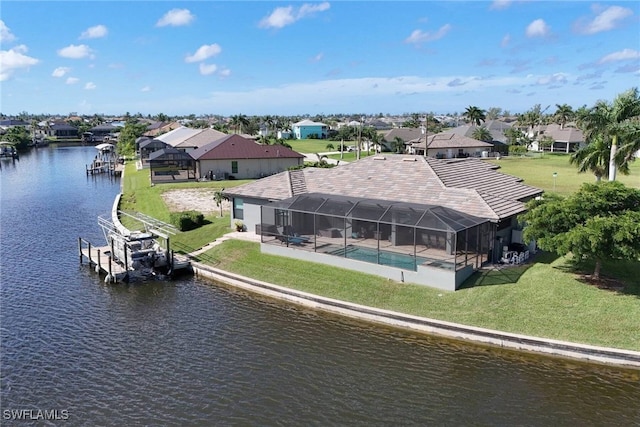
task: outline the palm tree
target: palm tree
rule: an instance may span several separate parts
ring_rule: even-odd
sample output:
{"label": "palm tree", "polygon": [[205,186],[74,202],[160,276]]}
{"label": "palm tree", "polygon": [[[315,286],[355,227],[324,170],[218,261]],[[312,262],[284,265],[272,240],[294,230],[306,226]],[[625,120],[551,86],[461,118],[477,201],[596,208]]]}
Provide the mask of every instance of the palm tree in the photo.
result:
{"label": "palm tree", "polygon": [[224,216],[223,215],[223,201],[227,201],[230,199],[224,193],[225,188],[224,187],[214,192],[214,200],[216,204],[216,206],[218,206],[220,210],[220,217]]}
{"label": "palm tree", "polygon": [[[633,147],[640,145],[637,138],[640,115],[640,94],[637,88],[633,88],[616,96],[613,102],[599,101],[579,120],[587,142],[591,143],[598,138],[602,138],[605,143],[610,144],[609,167],[609,181],[615,181],[617,168],[623,173],[624,167],[630,159],[630,153]],[[624,150],[618,155],[618,144],[624,146]]]}
{"label": "palm tree", "polygon": [[486,115],[485,111],[475,106],[469,106],[465,111],[465,115],[470,122],[479,126],[486,120]]}
{"label": "palm tree", "polygon": [[489,130],[486,127],[482,126],[483,127],[478,127],[473,131],[472,136],[474,139],[486,142],[490,142],[493,141],[493,137]]}
{"label": "palm tree", "polygon": [[231,119],[230,123],[236,134],[241,132],[245,128],[249,125],[249,120],[246,115],[242,114],[238,114],[231,117]]}
{"label": "palm tree", "polygon": [[586,146],[573,153],[570,158],[570,163],[578,166],[579,173],[582,173],[590,171],[595,175],[595,179],[599,182],[603,176],[607,176],[609,172],[609,165],[610,145],[606,143],[604,139],[600,137],[594,139]]}
{"label": "palm tree", "polygon": [[563,129],[565,124],[569,121],[574,117],[574,113],[572,107],[567,104],[556,104],[557,109],[554,115],[554,118],[558,124],[560,124],[561,129]]}

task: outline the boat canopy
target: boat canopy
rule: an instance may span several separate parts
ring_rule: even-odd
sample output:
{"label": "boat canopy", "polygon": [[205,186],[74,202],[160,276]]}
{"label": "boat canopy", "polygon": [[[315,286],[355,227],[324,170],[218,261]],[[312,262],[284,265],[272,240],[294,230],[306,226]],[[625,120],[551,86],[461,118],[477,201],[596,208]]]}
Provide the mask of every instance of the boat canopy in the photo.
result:
{"label": "boat canopy", "polygon": [[115,145],[108,143],[102,143],[97,145],[94,147],[100,151],[112,151],[115,149]]}

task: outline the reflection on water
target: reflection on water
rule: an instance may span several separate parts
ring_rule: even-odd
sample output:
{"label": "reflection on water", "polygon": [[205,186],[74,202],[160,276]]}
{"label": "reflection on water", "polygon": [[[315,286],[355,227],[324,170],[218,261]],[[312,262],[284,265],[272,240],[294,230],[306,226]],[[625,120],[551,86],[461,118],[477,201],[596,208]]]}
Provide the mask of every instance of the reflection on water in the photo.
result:
{"label": "reflection on water", "polygon": [[122,285],[107,285],[77,259],[77,238],[81,236],[100,244],[103,239],[95,218],[109,211],[120,183],[106,177],[86,177],[83,166],[94,157],[93,147],[55,149],[51,147],[23,157],[12,171],[3,165],[0,219],[2,409],[69,409],[71,425],[443,425],[630,425],[640,422],[638,372],[505,351],[387,329],[293,307],[193,278]]}

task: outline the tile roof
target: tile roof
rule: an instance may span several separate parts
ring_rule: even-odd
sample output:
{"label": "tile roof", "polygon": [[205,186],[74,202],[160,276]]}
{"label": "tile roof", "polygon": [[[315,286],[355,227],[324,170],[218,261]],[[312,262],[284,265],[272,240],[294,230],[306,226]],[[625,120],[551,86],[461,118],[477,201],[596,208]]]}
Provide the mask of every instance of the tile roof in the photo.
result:
{"label": "tile roof", "polygon": [[220,139],[228,135],[215,129],[206,128],[208,129],[200,129],[198,133],[193,134],[182,141],[174,145],[177,148],[197,148],[202,147],[212,142]]}
{"label": "tile roof", "polygon": [[[428,143],[429,149],[443,149],[474,148],[492,148],[493,144],[485,142],[459,134],[446,132],[428,136]],[[415,147],[424,149],[425,144],[424,142],[424,138],[422,138],[422,143],[417,140],[411,145]]]}
{"label": "tile roof", "polygon": [[[321,193],[443,206],[491,220],[500,220],[525,210],[524,202],[529,198],[541,194],[541,190],[522,184],[519,179],[496,171],[497,167],[476,159],[460,159],[444,160],[406,155],[370,156],[335,168],[303,168],[306,191],[310,193]],[[281,200],[293,196],[291,171],[287,171],[227,190],[228,194],[243,197],[252,197],[273,200]]]}
{"label": "tile roof", "polygon": [[180,143],[189,138],[201,132],[203,129],[195,129],[182,126],[163,134],[156,137],[156,138],[168,144],[168,145],[175,146]]}
{"label": "tile roof", "polygon": [[288,148],[281,145],[261,145],[240,135],[232,134],[214,141],[195,150],[191,153],[194,158],[198,160],[239,159],[255,159],[278,158],[303,158],[303,155]]}

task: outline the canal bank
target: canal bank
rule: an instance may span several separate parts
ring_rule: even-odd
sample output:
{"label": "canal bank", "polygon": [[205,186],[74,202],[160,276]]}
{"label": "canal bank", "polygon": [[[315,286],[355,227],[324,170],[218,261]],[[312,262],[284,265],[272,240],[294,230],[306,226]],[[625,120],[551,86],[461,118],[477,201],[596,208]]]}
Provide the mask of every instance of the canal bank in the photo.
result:
{"label": "canal bank", "polygon": [[192,261],[193,272],[198,276],[209,279],[250,292],[300,306],[348,317],[358,320],[421,333],[437,335],[458,340],[475,342],[479,344],[584,361],[633,368],[640,368],[640,352],[595,346],[509,333],[464,325],[427,318],[360,305],[307,293],[238,275],[200,263]]}

